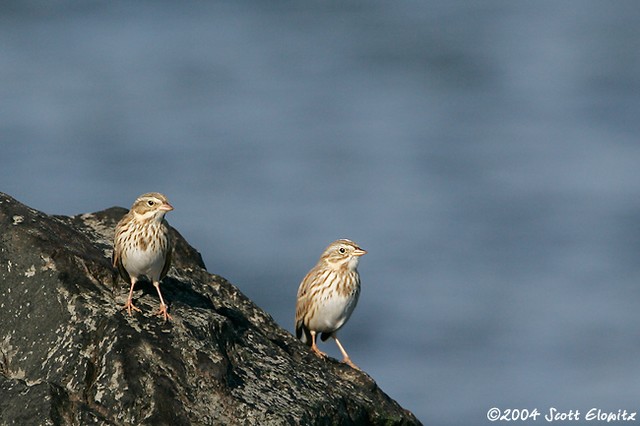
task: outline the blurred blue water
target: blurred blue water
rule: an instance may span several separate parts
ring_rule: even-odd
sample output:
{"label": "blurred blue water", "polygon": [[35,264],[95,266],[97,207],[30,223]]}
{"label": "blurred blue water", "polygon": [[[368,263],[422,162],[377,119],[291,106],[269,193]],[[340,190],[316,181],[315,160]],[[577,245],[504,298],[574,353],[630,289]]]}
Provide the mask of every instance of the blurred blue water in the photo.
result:
{"label": "blurred blue water", "polygon": [[640,359],[639,258],[640,68],[640,6],[636,1],[602,2],[456,2],[318,2],[106,2],[26,0],[0,3],[0,190],[48,213],[71,214],[130,204],[140,192],[163,191],[177,209],[167,217],[202,254],[209,270],[231,280],[290,331],[298,283],[331,239],[350,237],[369,251],[360,264],[363,286],[360,304],[340,337],[353,359],[391,395],[427,424],[465,425],[485,422],[488,408],[638,409]]}

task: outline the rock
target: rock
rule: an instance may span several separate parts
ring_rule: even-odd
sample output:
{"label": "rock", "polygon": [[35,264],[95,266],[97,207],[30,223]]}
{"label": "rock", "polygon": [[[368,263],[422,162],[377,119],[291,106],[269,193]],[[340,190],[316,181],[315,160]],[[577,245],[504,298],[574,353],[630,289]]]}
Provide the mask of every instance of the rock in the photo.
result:
{"label": "rock", "polygon": [[158,308],[157,293],[147,281],[137,284],[134,299],[143,312],[130,316],[122,309],[129,286],[117,277],[110,263],[114,226],[127,210],[115,207],[100,212],[69,217],[50,216],[22,204],[0,192],[0,424],[105,424],[202,425],[233,424],[421,424],[414,416],[386,395],[368,375],[333,360],[319,359],[225,279],[207,272],[200,255],[172,228],[175,247],[173,266],[162,284],[174,321],[166,323],[154,314]]}

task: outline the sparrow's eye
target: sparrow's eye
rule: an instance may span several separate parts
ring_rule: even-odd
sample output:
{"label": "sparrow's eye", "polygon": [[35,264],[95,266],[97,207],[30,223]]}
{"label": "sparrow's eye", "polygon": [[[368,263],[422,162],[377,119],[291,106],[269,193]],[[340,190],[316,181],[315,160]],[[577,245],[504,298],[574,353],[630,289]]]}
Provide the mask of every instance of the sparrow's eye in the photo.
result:
{"label": "sparrow's eye", "polygon": [[343,247],[340,247],[339,249],[339,253],[344,254],[346,251],[347,250]]}
{"label": "sparrow's eye", "polygon": [[150,207],[154,205],[156,203],[152,200],[149,200],[147,203]]}

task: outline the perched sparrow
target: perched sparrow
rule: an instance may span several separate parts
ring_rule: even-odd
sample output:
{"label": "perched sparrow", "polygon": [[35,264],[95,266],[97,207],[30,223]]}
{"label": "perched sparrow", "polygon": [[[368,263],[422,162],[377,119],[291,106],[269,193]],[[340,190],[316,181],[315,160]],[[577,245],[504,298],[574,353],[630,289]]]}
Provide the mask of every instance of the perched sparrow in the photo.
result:
{"label": "perched sparrow", "polygon": [[350,240],[340,239],[330,244],[322,254],[318,262],[308,273],[302,281],[297,294],[296,315],[295,324],[296,336],[309,346],[318,355],[327,356],[316,347],[316,334],[321,333],[322,342],[332,337],[344,357],[343,361],[354,368],[358,368],[351,361],[347,353],[337,338],[336,333],[346,322],[352,313],[357,303],[360,291],[360,279],[357,269],[359,258],[367,252]]}
{"label": "perched sparrow", "polygon": [[170,318],[160,290],[160,280],[166,275],[171,263],[171,244],[168,225],[164,217],[167,212],[173,210],[166,197],[159,193],[147,193],[138,197],[127,214],[120,221],[116,226],[113,256],[113,264],[118,270],[123,279],[131,284],[128,298],[124,307],[131,316],[132,310],[141,311],[133,303],[132,299],[134,286],[141,276],[145,276],[154,284],[160,299],[160,307],[159,314],[163,315],[165,321]]}

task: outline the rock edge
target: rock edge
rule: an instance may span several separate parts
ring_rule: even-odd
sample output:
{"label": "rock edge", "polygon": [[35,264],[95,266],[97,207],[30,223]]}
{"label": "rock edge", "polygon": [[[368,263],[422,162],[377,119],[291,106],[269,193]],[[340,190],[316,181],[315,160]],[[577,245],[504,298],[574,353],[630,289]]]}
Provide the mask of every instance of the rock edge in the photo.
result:
{"label": "rock edge", "polygon": [[121,309],[127,294],[126,284],[117,277],[110,263],[114,226],[127,210],[117,207],[98,212],[73,216],[50,216],[26,206],[0,192],[0,413],[0,424],[104,424],[205,425],[230,424],[257,425],[276,424],[357,424],[420,425],[415,416],[386,395],[369,376],[338,362],[319,359],[223,277],[208,273],[200,255],[173,227],[174,248],[172,269],[163,281],[163,293],[169,301],[174,321],[165,323],[153,314],[158,308],[157,294],[149,282],[136,286],[135,302],[144,312],[131,317]]}

